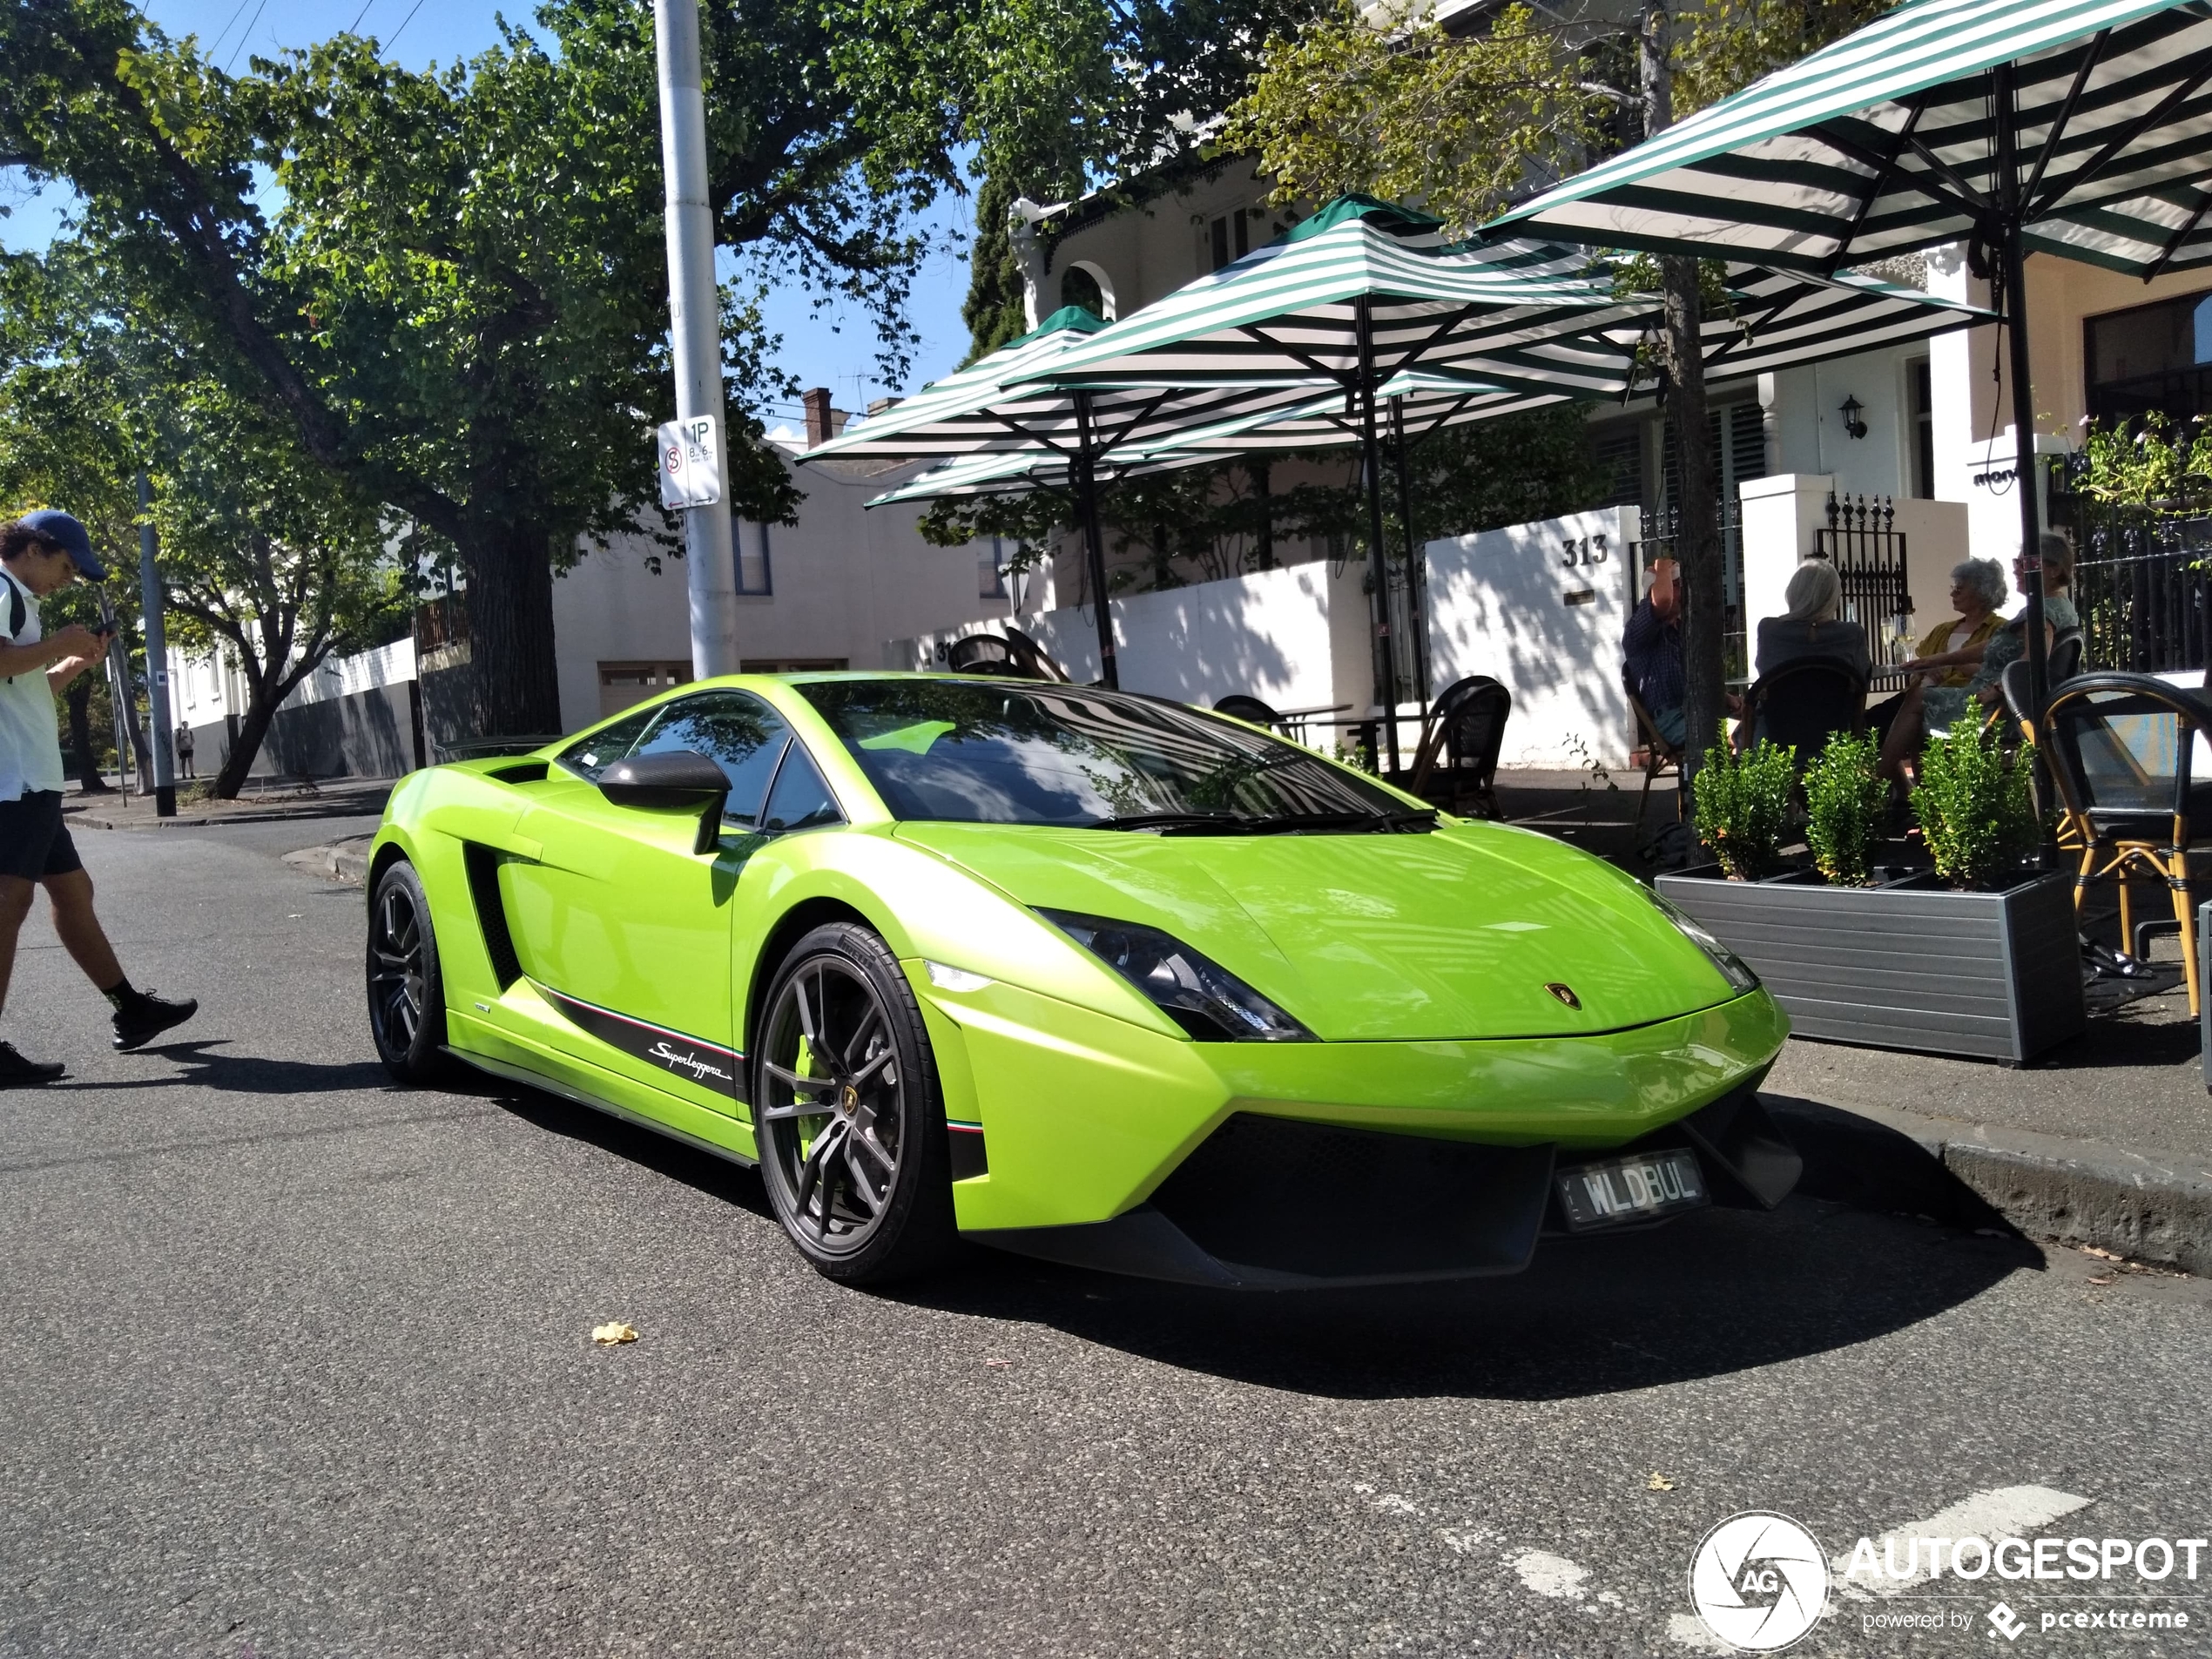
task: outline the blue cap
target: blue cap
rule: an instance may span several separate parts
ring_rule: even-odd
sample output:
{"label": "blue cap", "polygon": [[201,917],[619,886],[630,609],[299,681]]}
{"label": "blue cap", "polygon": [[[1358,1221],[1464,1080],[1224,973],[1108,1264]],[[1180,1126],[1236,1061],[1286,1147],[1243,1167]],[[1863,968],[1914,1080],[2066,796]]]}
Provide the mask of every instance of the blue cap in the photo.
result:
{"label": "blue cap", "polygon": [[68,554],[80,575],[91,582],[105,580],[106,570],[93,551],[86,528],[72,515],[57,509],[40,509],[24,515],[19,522],[40,538],[61,548]]}

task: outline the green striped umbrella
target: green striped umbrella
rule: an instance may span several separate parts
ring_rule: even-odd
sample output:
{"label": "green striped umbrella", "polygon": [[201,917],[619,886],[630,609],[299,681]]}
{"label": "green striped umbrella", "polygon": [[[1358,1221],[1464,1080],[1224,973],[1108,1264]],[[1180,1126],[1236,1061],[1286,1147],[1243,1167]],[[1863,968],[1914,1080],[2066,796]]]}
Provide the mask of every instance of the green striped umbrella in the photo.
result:
{"label": "green striped umbrella", "polygon": [[[1076,469],[1070,457],[1048,451],[982,452],[943,462],[865,502],[869,509],[906,502],[994,495],[1015,495],[1042,488],[1071,488]],[[1220,454],[1185,454],[1171,448],[1139,455],[1122,456],[1094,465],[1095,482],[1106,486],[1128,477],[1169,471],[1196,464],[1221,464]]]}
{"label": "green striped umbrella", "polygon": [[1108,327],[1088,311],[1064,307],[1028,334],[799,455],[801,463],[832,458],[911,459],[997,455],[1036,465],[1035,482],[1057,481],[1073,489],[1083,532],[1091,587],[1097,597],[1097,624],[1104,683],[1117,686],[1116,664],[1107,603],[1103,540],[1096,507],[1096,468],[1124,448],[1160,444],[1178,428],[1306,401],[1310,387],[1139,388],[1097,391],[1015,384],[1015,381]]}
{"label": "green striped umbrella", "polygon": [[[1739,257],[1824,274],[1894,253],[1966,240],[1974,269],[1996,280],[2009,330],[2018,464],[2024,482],[2033,456],[2033,407],[2026,328],[2025,256],[2044,251],[2145,277],[2212,263],[2212,18],[2200,0],[1918,0],[1506,213],[1488,231],[1667,252]],[[2040,580],[2027,581],[2029,663],[2039,696],[2045,677]],[[2037,491],[2020,489],[2025,568],[2039,571]]]}

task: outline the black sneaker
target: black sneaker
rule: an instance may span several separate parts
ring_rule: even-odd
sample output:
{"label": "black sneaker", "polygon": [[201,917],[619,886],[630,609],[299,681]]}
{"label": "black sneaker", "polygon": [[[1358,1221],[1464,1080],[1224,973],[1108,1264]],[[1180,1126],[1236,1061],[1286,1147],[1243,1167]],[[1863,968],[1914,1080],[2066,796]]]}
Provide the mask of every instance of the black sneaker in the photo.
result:
{"label": "black sneaker", "polygon": [[195,999],[165,1000],[146,991],[134,995],[129,1007],[113,1015],[114,1048],[120,1052],[138,1049],[161,1033],[190,1019],[199,1008]]}
{"label": "black sneaker", "polygon": [[35,1062],[24,1056],[10,1043],[0,1042],[0,1088],[35,1087],[58,1080],[66,1074],[63,1064]]}

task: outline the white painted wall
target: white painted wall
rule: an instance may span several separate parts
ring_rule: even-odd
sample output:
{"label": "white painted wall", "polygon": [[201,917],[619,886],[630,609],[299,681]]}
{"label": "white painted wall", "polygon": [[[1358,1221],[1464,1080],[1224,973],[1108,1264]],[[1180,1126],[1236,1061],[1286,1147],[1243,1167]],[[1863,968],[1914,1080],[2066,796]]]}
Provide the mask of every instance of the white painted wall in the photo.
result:
{"label": "white painted wall", "polygon": [[[1115,599],[1110,606],[1122,689],[1207,706],[1231,693],[1254,696],[1278,709],[1305,709],[1356,701],[1362,712],[1371,702],[1370,677],[1364,656],[1349,669],[1339,661],[1342,617],[1352,617],[1352,642],[1364,651],[1366,602],[1356,568],[1332,577],[1325,561]],[[1094,682],[1100,674],[1095,617],[1086,606],[1046,611],[1017,623],[1078,683]],[[945,647],[968,634],[997,630],[986,623],[890,641],[884,648],[884,664],[900,669],[942,671]],[[1360,688],[1356,698],[1343,688],[1354,680]]]}
{"label": "white painted wall", "polygon": [[1632,718],[1622,685],[1620,640],[1636,596],[1631,544],[1640,534],[1640,513],[1633,507],[1611,509],[1438,542],[1427,545],[1433,696],[1467,675],[1490,675],[1507,685],[1515,699],[1501,758],[1505,765],[1573,767],[1591,760],[1608,766],[1626,766],[1634,736]]}
{"label": "white painted wall", "polygon": [[[1007,617],[1010,600],[981,596],[977,548],[938,548],[923,542],[915,527],[923,509],[913,503],[866,511],[866,501],[913,475],[921,467],[832,462],[793,469],[806,498],[799,525],[768,527],[772,595],[740,597],[740,654],[745,662],[842,661],[857,670],[879,667],[886,637]],[[553,589],[563,728],[572,731],[599,718],[599,663],[690,660],[687,578],[684,562],[640,535],[619,536],[592,549]],[[761,526],[740,523],[736,530],[745,549],[757,548]],[[658,575],[647,562],[660,552]]]}

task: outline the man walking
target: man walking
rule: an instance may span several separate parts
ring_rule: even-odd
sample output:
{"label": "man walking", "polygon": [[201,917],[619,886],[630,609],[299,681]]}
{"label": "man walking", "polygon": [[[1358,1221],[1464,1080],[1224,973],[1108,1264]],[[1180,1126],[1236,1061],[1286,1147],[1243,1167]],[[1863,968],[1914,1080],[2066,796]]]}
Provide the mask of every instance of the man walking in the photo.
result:
{"label": "man walking", "polygon": [[[52,695],[105,654],[105,637],[73,623],[46,637],[37,602],[78,578],[98,581],[105,576],[84,526],[68,513],[44,509],[0,525],[0,1008],[3,1008],[18,937],[37,884],[46,887],[55,931],[71,956],[112,1005],[115,1048],[134,1049],[196,1013],[195,1000],[167,1001],[131,986],[94,913],[92,887],[60,813],[64,773]],[[63,1065],[35,1062],[0,1041],[0,1088],[45,1083],[65,1074]]]}

